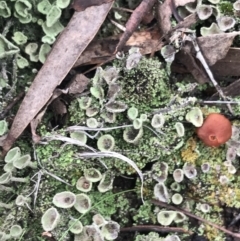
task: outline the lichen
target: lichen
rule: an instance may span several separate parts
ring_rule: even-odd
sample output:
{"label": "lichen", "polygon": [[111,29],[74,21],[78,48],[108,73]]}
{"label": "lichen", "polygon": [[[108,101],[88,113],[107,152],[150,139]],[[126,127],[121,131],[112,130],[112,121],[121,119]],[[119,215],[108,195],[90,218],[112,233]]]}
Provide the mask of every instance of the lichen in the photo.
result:
{"label": "lichen", "polygon": [[[114,62],[112,71],[118,73],[112,78],[106,75],[108,68],[99,69],[83,96],[75,99],[69,104],[69,118],[67,125],[78,125],[90,128],[83,133],[86,137],[80,146],[57,140],[48,141],[47,137],[59,135],[76,141],[78,139],[64,127],[53,131],[49,123],[49,115],[44,118],[38,131],[41,136],[46,137],[41,144],[32,145],[23,139],[17,143],[23,153],[30,153],[39,169],[17,170],[15,174],[19,178],[32,178],[31,182],[18,185],[7,186],[11,190],[1,192],[0,199],[9,207],[15,203],[16,198],[20,195],[27,196],[33,191],[34,195],[30,195],[32,202],[22,207],[16,207],[11,210],[0,207],[5,216],[0,218],[1,230],[10,228],[10,222],[24,220],[23,227],[26,231],[24,238],[28,236],[41,240],[42,229],[40,219],[44,212],[53,205],[52,200],[56,193],[67,191],[79,194],[76,184],[80,177],[84,176],[84,171],[89,168],[95,168],[102,173],[106,173],[106,167],[114,183],[106,192],[100,192],[98,188],[99,181],[92,184],[92,189],[87,192],[92,202],[92,209],[81,218],[82,225],[91,225],[93,214],[99,213],[107,219],[113,219],[123,226],[130,226],[134,224],[157,224],[157,213],[168,210],[153,206],[149,201],[154,195],[154,188],[159,180],[168,195],[167,200],[172,204],[176,203],[172,197],[182,195],[183,199],[178,208],[184,208],[195,214],[223,226],[222,216],[223,206],[240,208],[240,186],[238,176],[231,173],[225,163],[227,150],[226,145],[215,148],[206,147],[197,137],[195,133],[195,126],[185,120],[186,114],[194,108],[200,108],[204,117],[213,112],[221,112],[221,108],[201,106],[197,103],[197,99],[187,92],[194,87],[186,82],[172,86],[169,80],[165,66],[156,59],[150,59],[143,57],[132,69],[126,68],[127,57]],[[34,61],[44,62],[45,50],[43,58],[39,57],[39,46],[48,46],[54,41],[56,36],[63,28],[59,20],[61,10],[57,10],[56,19],[47,21],[47,11],[43,10],[56,2],[43,0],[34,8],[28,7],[26,12],[36,18],[27,25],[17,22],[13,32],[21,34],[22,41],[16,41],[16,34],[9,35],[16,43],[21,55],[29,44],[35,46],[35,51],[28,54],[29,68],[33,67]],[[141,204],[141,183],[136,177],[136,168],[120,159],[116,159],[114,155],[109,158],[84,158],[79,155],[84,152],[94,153],[108,150],[126,156],[144,173],[143,194],[145,204]],[[59,240],[67,230],[70,216],[76,219],[81,216],[76,209],[58,210],[64,218],[52,232],[55,239]],[[192,167],[195,172],[191,178],[185,174],[177,184],[172,174],[176,170],[184,170],[185,165]],[[102,136],[111,135],[115,143],[111,148],[98,148]],[[216,230],[203,224],[201,234],[213,240],[217,235]],[[135,240],[160,240],[166,238],[154,233],[150,233],[146,235],[138,235]],[[200,232],[197,227],[192,227],[191,220],[184,220],[181,226],[192,231]],[[182,123],[185,131],[180,136],[176,129],[176,123]],[[160,125],[153,125],[152,121],[154,116],[162,117]],[[205,213],[196,207],[205,204],[209,205],[209,211]],[[95,120],[95,126],[100,131],[92,130],[89,121],[90,117]],[[240,165],[234,159],[231,164],[238,170]],[[122,188],[136,188],[128,193],[116,193],[127,190]],[[203,172],[201,166],[208,163],[209,170]],[[197,95],[201,94],[205,87],[198,87]],[[72,240],[69,232],[62,240]],[[15,2],[11,2],[9,6],[14,13]],[[129,114],[135,107],[137,111],[133,117]],[[136,125],[135,120],[142,120],[141,125]],[[35,36],[37,29],[41,32],[40,36]],[[238,105],[233,109],[240,113]],[[33,216],[28,208],[35,210]],[[218,233],[218,237],[225,237],[222,233]],[[17,14],[15,19],[20,19],[20,13]],[[116,178],[122,178],[119,185]],[[167,168],[163,169],[163,162]],[[24,1],[25,6],[29,1]],[[29,74],[28,79],[33,76]]]}

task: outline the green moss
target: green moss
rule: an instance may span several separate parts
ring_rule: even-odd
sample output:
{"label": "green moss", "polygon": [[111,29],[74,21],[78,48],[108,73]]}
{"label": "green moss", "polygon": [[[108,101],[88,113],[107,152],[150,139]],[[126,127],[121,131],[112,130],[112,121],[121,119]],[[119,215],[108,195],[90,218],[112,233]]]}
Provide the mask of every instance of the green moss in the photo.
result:
{"label": "green moss", "polygon": [[234,15],[234,12],[233,3],[229,1],[220,1],[220,3],[218,5],[220,11],[223,15],[227,15],[232,16]]}
{"label": "green moss", "polygon": [[139,207],[136,211],[136,213],[133,217],[135,224],[139,224],[156,223],[156,216],[157,215],[153,214],[153,206],[150,201],[147,201]]}
{"label": "green moss", "polygon": [[[123,77],[120,82],[122,86],[122,91],[120,97],[122,99],[130,106],[137,106],[140,113],[147,113],[155,108],[159,108],[164,106],[169,100],[171,93],[169,86],[167,85],[168,81],[168,77],[166,72],[164,68],[161,63],[157,60],[153,59],[142,58],[142,60],[138,63],[137,67],[130,70],[131,71],[124,70],[119,74]],[[121,63],[121,67],[123,67],[124,61]]]}

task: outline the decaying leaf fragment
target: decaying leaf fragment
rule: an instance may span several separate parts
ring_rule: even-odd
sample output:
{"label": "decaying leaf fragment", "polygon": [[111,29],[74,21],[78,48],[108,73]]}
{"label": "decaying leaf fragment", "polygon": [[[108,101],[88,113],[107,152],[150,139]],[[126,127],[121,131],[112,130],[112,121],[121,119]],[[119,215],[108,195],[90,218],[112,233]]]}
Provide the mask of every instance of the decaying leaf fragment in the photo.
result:
{"label": "decaying leaf fragment", "polygon": [[[88,65],[101,64],[107,59],[111,58],[115,58],[115,55],[113,55],[113,51],[114,51],[117,45],[118,39],[119,41],[119,36],[114,36],[106,38],[94,40],[90,44],[79,58],[75,64],[73,68],[83,65]],[[134,32],[127,42],[125,48],[124,46],[123,51],[127,51],[130,47],[135,46],[139,46],[140,51],[142,55],[148,54],[158,50],[161,48],[162,44],[159,40],[161,37],[157,28],[149,29],[138,32]]]}
{"label": "decaying leaf fragment", "polygon": [[[189,72],[193,75],[194,79],[200,84],[201,84],[205,83],[209,81],[209,79],[205,72],[205,71],[201,65],[199,67],[199,65],[196,61],[196,59],[192,52],[191,53],[192,47],[190,43],[187,43],[181,51],[180,51],[176,54],[176,58],[177,62],[183,64],[188,71]],[[174,71],[178,72],[175,65],[174,67],[173,65]]]}
{"label": "decaying leaf fragment", "polygon": [[30,122],[44,106],[51,97],[55,88],[58,86],[70,70],[78,58],[96,34],[112,5],[112,3],[108,3],[88,8],[84,11],[80,12],[75,12],[67,26],[63,31],[48,56],[43,66],[38,73],[28,91],[17,113],[3,147],[4,151],[7,152],[19,136]]}
{"label": "decaying leaf fragment", "polygon": [[[224,58],[227,54],[235,36],[240,34],[240,32],[232,32],[230,33],[216,34],[203,37],[198,37],[197,40],[202,53],[208,65],[211,66],[215,64],[220,60]],[[180,52],[176,56],[178,61],[181,62],[200,84],[201,83],[210,81],[206,74],[201,65],[197,64],[195,57],[196,53],[191,46],[191,42],[187,42]],[[227,72],[231,75],[233,75],[234,71],[230,72],[232,73]],[[215,70],[220,69],[215,66]],[[222,66],[221,69],[226,69],[226,68]]]}
{"label": "decaying leaf fragment", "polygon": [[230,47],[232,44],[233,40],[236,36],[240,34],[240,32],[231,32],[229,33],[224,33],[211,35],[203,37],[199,37],[197,40],[202,52],[202,53],[206,60],[209,66],[210,66],[214,65],[217,61],[224,58],[228,52]]}
{"label": "decaying leaf fragment", "polygon": [[[240,57],[239,59],[240,53],[240,48],[237,48],[231,47],[228,52],[226,56],[222,59],[214,64],[211,68],[215,76],[219,76],[217,77],[224,76],[240,76],[240,67],[239,69],[240,63]],[[239,94],[240,92],[240,88],[238,88]]]}
{"label": "decaying leaf fragment", "polygon": [[69,89],[69,94],[79,94],[81,93],[86,89],[90,82],[90,78],[89,80],[85,75],[81,74],[76,74],[71,81],[71,82],[68,87]]}

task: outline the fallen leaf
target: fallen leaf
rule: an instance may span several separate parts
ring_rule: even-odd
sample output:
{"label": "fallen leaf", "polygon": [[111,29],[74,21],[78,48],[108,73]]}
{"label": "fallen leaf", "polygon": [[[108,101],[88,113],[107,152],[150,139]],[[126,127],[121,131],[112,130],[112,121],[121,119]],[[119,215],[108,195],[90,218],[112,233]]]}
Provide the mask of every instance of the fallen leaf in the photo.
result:
{"label": "fallen leaf", "polygon": [[83,11],[87,8],[93,6],[98,6],[103,4],[112,2],[114,0],[74,0],[71,5],[70,7],[72,8],[76,11],[81,12],[79,11]]}
{"label": "fallen leaf", "polygon": [[[240,63],[240,58],[239,60],[240,52],[240,48],[237,48],[231,47],[228,52],[226,56],[222,59],[218,61],[212,66],[211,65],[211,70],[214,76],[218,78],[220,78],[224,76],[232,76],[232,77],[236,76],[240,76],[240,67],[239,69]],[[186,59],[185,61],[185,56],[180,55],[177,52],[176,57],[176,61],[174,61],[171,67],[172,71],[178,73],[184,74],[189,73],[191,73],[191,69],[189,65],[188,64],[190,61]],[[222,88],[225,95],[230,96],[236,95],[227,93],[224,92],[224,88]],[[237,88],[234,93],[238,91],[240,95],[240,87],[239,89]],[[205,74],[201,77],[205,78],[206,74]],[[200,82],[201,83],[198,78],[194,77]],[[185,66],[180,65],[179,63],[183,64]],[[191,56],[194,57],[194,55]],[[200,68],[199,65],[198,68]],[[187,62],[187,67],[186,65]]]}
{"label": "fallen leaf", "polygon": [[240,48],[230,48],[226,56],[222,59],[217,62],[212,66],[211,65],[211,69],[215,75],[216,76],[220,77],[221,76],[240,76],[240,67],[239,69],[240,63],[240,57],[239,59],[240,53]]}
{"label": "fallen leaf", "polygon": [[[90,44],[79,58],[75,64],[74,68],[84,65],[98,65],[103,63],[108,60],[116,58],[113,53],[119,40],[120,36],[112,36],[110,37],[93,41]],[[142,55],[150,54],[156,51],[160,50],[164,43],[160,40],[162,36],[161,36],[157,27],[148,30],[144,30],[140,32],[134,32],[127,42],[123,49],[124,53],[131,47],[137,46],[139,49]],[[198,18],[196,14],[192,14],[187,17],[181,22],[176,25],[168,34],[170,36],[173,31],[179,28],[189,28],[193,24],[197,22]]]}
{"label": "fallen leaf", "polygon": [[113,3],[108,3],[98,6],[90,7],[81,12],[75,12],[67,26],[63,31],[54,45],[45,62],[45,63],[38,73],[34,80],[21,104],[16,116],[14,120],[7,138],[4,144],[3,148],[6,153],[9,150],[15,141],[30,122],[44,106],[51,97],[56,86],[58,86],[70,70],[78,58],[96,34],[101,25],[105,19]]}
{"label": "fallen leaf", "polygon": [[[76,62],[73,68],[83,65],[90,65],[99,64],[103,62],[109,58],[114,57],[113,53],[116,48],[117,44],[119,40],[119,36],[114,36],[107,38],[93,41],[86,49]],[[160,39],[161,37],[157,28],[153,28],[155,29],[140,31],[142,32],[134,32],[128,41],[122,51],[127,51],[131,47],[135,46],[139,47],[141,54],[144,55],[156,51],[160,49],[162,45]]]}
{"label": "fallen leaf", "polygon": [[90,81],[85,75],[81,74],[76,74],[71,81],[68,88],[69,88],[69,94],[79,94],[83,92],[87,87],[89,85]]}
{"label": "fallen leaf", "polygon": [[189,43],[185,43],[187,44],[182,48],[182,50],[177,53],[176,56],[172,69],[174,71],[176,71],[176,61],[178,64],[180,63],[184,65],[188,72],[190,72],[193,76],[196,81],[200,84],[201,84],[205,83],[209,81],[209,79],[201,65],[199,65],[196,61],[196,57],[195,59],[193,54],[192,56],[191,49],[192,48],[191,45]]}
{"label": "fallen leaf", "polygon": [[[227,96],[232,97],[236,97],[240,95],[240,79],[239,79],[235,81],[226,87],[222,87],[223,93]],[[219,99],[219,95],[218,92],[216,93],[212,96],[211,96],[210,100],[217,100]]]}
{"label": "fallen leaf", "polygon": [[66,114],[67,113],[67,109],[66,105],[60,98],[56,98],[51,104],[50,106],[53,111],[55,118],[59,117],[57,116],[62,116]]}
{"label": "fallen leaf", "polygon": [[240,34],[240,32],[232,32],[230,33],[224,33],[211,35],[203,37],[198,37],[197,40],[203,55],[205,59],[209,66],[213,65],[218,61],[224,58],[228,52],[230,47],[232,44],[233,40],[236,36]]}

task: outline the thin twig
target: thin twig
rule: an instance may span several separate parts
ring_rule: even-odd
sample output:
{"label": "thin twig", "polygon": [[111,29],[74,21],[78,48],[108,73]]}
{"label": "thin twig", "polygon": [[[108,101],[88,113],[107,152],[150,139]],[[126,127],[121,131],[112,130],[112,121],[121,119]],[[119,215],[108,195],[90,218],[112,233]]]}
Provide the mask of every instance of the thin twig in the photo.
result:
{"label": "thin twig", "polygon": [[112,10],[122,11],[132,13],[133,11],[133,10],[125,8],[119,7],[112,7]]}
{"label": "thin twig", "polygon": [[229,227],[231,227],[232,226],[240,220],[240,214],[238,214],[232,221],[228,226]]}
{"label": "thin twig", "polygon": [[113,25],[114,25],[119,29],[124,32],[125,30],[126,32],[126,28],[122,25],[111,19],[109,19]]}
{"label": "thin twig", "polygon": [[185,210],[183,210],[181,209],[168,204],[154,199],[152,199],[151,202],[156,205],[159,206],[169,209],[181,212],[188,216],[198,220],[211,226],[222,231],[223,232],[230,235],[230,236],[240,238],[240,234],[239,233],[235,233],[228,230],[223,227],[220,226],[214,223],[203,218],[197,216]]}
{"label": "thin twig", "polygon": [[120,232],[132,232],[136,231],[143,232],[149,231],[148,232],[152,231],[164,233],[173,232],[183,233],[187,233],[191,235],[193,233],[190,231],[186,230],[182,228],[174,227],[164,227],[157,225],[135,225],[137,226],[121,228]]}
{"label": "thin twig", "polygon": [[[222,90],[215,79],[205,59],[200,50],[198,43],[197,44],[195,33],[194,35],[193,33],[189,35],[190,39],[190,40],[192,43],[196,52],[196,56],[200,61],[205,69],[213,85],[216,89],[219,94],[223,99],[223,100],[227,101],[227,99]],[[227,106],[231,114],[233,114],[233,111],[230,104],[228,102]]]}
{"label": "thin twig", "polygon": [[115,54],[120,51],[122,51],[122,49],[125,45],[127,41],[131,36],[134,31],[136,30],[144,16],[145,15],[149,12],[155,3],[156,0],[142,0],[138,7],[137,7],[131,15],[126,24],[126,30],[121,37],[117,46],[115,50]]}
{"label": "thin twig", "polygon": [[67,131],[100,131],[98,130],[103,131],[107,131],[111,130],[125,128],[134,126],[132,124],[130,125],[115,126],[113,127],[106,127],[92,128],[85,126],[71,126],[66,128]]}
{"label": "thin twig", "polygon": [[199,101],[200,103],[209,104],[240,104],[240,101],[224,101],[218,100],[216,101]]}
{"label": "thin twig", "polygon": [[155,115],[154,114],[166,113],[170,113],[175,112],[179,110],[183,110],[182,109],[187,107],[192,106],[196,103],[197,99],[194,97],[189,97],[186,101],[185,99],[183,104],[182,102],[179,106],[174,107],[176,106],[168,106],[170,107],[154,110],[151,114]]}

